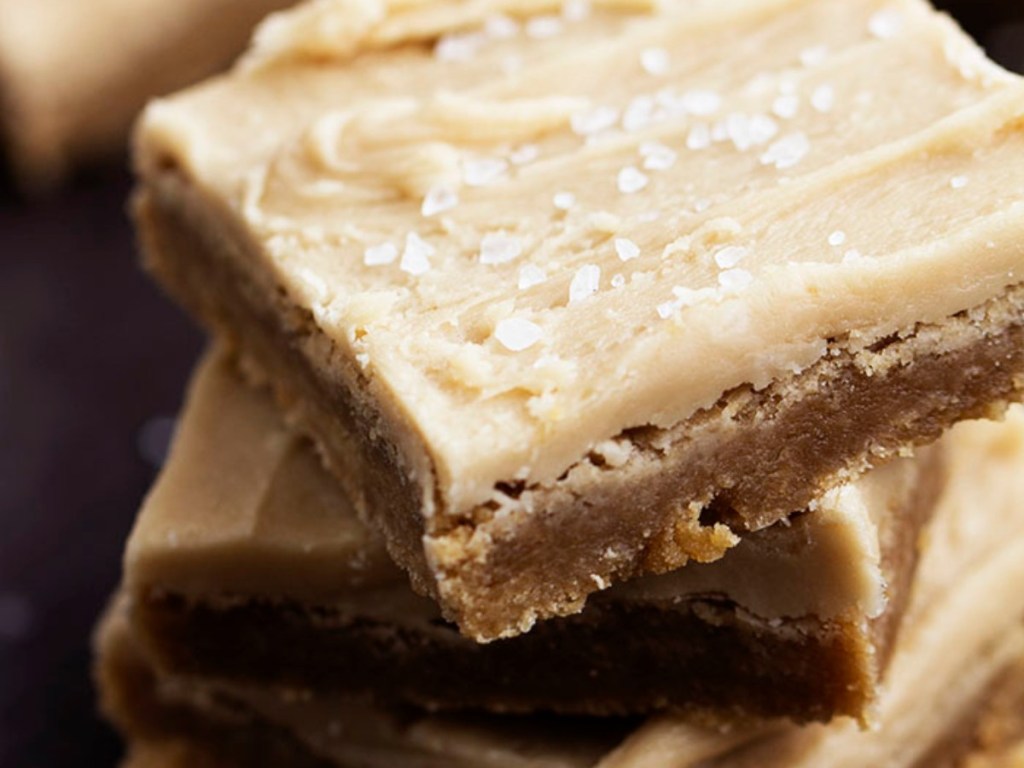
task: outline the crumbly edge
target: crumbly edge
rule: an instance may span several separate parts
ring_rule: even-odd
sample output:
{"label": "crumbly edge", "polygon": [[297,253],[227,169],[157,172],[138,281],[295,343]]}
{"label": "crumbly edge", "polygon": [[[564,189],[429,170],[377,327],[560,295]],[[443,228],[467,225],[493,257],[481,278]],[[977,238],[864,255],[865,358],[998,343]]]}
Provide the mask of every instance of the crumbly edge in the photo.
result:
{"label": "crumbly edge", "polygon": [[525,632],[539,619],[576,613],[601,585],[682,566],[689,559],[718,559],[743,531],[765,527],[810,504],[821,493],[918,444],[930,442],[958,419],[1000,416],[1008,401],[1021,399],[1024,377],[1024,288],[1017,286],[977,309],[870,344],[845,338],[831,340],[827,354],[811,368],[757,392],[746,386],[725,394],[717,405],[666,431],[640,427],[621,434],[633,450],[626,465],[614,468],[589,455],[551,485],[526,488],[511,482],[501,488],[509,500],[498,515],[494,505],[484,505],[460,516],[436,508],[427,531],[422,513],[425,498],[441,502],[409,477],[372,408],[341,376],[336,350],[307,313],[292,305],[281,288],[269,286],[242,234],[231,232],[231,217],[208,202],[172,169],[165,169],[139,195],[138,216],[151,270],[182,303],[239,351],[251,370],[270,383],[279,402],[300,428],[314,437],[332,470],[368,521],[384,531],[392,557],[411,572],[414,586],[438,599],[446,616],[481,642]]}

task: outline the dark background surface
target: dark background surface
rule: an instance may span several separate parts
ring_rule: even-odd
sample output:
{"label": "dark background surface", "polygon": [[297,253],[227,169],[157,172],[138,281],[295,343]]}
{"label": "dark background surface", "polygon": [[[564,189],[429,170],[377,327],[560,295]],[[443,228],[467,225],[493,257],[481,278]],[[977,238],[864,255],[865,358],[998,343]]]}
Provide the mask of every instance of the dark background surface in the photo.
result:
{"label": "dark background surface", "polygon": [[[169,422],[178,407],[188,373],[203,344],[199,333],[151,286],[137,268],[132,234],[125,212],[131,178],[118,167],[90,173],[46,201],[20,201],[6,181],[0,180],[0,768],[114,765],[121,750],[114,735],[96,719],[89,672],[91,627],[119,576],[121,548],[136,509],[156,471]],[[1024,70],[1024,0],[954,0],[945,3],[1005,65]]]}

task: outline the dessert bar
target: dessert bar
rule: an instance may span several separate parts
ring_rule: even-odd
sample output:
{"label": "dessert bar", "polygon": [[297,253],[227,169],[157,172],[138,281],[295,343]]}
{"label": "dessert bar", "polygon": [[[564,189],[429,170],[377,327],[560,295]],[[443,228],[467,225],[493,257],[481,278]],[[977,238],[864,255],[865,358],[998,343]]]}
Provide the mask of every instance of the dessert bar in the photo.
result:
{"label": "dessert bar", "polygon": [[197,371],[166,467],[142,508],[127,547],[124,577],[135,625],[165,671],[296,689],[375,694],[379,698],[437,708],[471,707],[507,711],[553,710],[586,714],[630,713],[668,707],[727,715],[827,720],[838,714],[861,718],[871,709],[904,607],[917,558],[917,538],[946,476],[939,446],[915,460],[901,459],[823,497],[812,511],[750,535],[720,560],[621,583],[591,598],[583,613],[540,623],[526,635],[479,646],[442,620],[435,602],[415,594],[304,440],[290,433],[266,395],[243,386],[222,356],[210,356]]}
{"label": "dessert bar", "polygon": [[1021,736],[1019,711],[1013,708],[1024,692],[1020,661],[1024,658],[1024,591],[1024,508],[1018,503],[1024,492],[1024,421],[1018,416],[1006,425],[972,423],[956,428],[947,452],[953,468],[922,544],[923,553],[907,615],[870,731],[847,719],[804,726],[778,721],[703,727],[673,716],[658,716],[641,725],[630,719],[423,714],[409,709],[385,710],[363,701],[205,678],[165,676],[156,671],[134,635],[124,601],[118,601],[98,635],[99,679],[106,713],[137,746],[138,760],[208,753],[214,765],[515,766],[630,768],[703,766],[713,768],[827,766],[841,768],[961,765],[960,756],[975,752],[978,759],[1012,753]]}
{"label": "dessert bar", "polygon": [[276,16],[262,27],[249,54],[231,75],[150,106],[139,128],[137,218],[149,268],[206,326],[239,351],[250,377],[269,383],[291,420],[311,436],[363,519],[382,531],[390,554],[465,633],[481,641],[522,633],[541,618],[580,612],[587,596],[619,581],[718,558],[741,538],[805,508],[824,493],[970,417],[995,416],[1020,396],[1024,370],[1024,84],[986,59],[951,21],[920,0],[735,0],[388,4],[378,0],[326,0]]}
{"label": "dessert bar", "polygon": [[112,154],[123,148],[131,122],[149,98],[187,85],[226,67],[243,49],[254,25],[268,13],[293,3],[283,0],[0,0],[0,154],[6,154],[13,169],[27,188],[45,187],[55,182],[80,161]]}

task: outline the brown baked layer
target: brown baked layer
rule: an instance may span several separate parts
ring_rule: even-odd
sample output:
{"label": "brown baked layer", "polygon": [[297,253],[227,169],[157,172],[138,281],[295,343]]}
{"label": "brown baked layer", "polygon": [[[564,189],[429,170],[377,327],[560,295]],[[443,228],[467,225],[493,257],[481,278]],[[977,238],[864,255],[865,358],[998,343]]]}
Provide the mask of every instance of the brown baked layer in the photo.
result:
{"label": "brown baked layer", "polygon": [[392,556],[412,573],[417,588],[437,597],[446,616],[480,640],[525,632],[536,619],[576,613],[596,585],[678,568],[690,558],[717,559],[742,532],[763,528],[809,505],[819,494],[916,444],[930,442],[958,419],[999,416],[1007,401],[1020,399],[1024,376],[1024,291],[1021,287],[938,326],[921,326],[910,334],[864,346],[849,339],[832,339],[829,354],[809,369],[761,390],[741,389],[724,395],[718,405],[669,430],[637,429],[620,436],[632,442],[635,457],[619,468],[589,456],[552,485],[527,487],[511,482],[501,490],[515,502],[500,515],[485,505],[465,515],[437,514],[426,524],[420,513],[426,489],[410,479],[382,422],[360,393],[356,381],[335,369],[331,343],[267,276],[252,273],[245,238],[170,168],[156,184],[151,181],[138,198],[137,213],[150,269],[181,302],[239,351],[247,368],[270,381],[278,400],[297,424],[315,438],[328,463],[363,515],[385,533]]}
{"label": "brown baked layer", "polygon": [[[538,743],[531,744],[512,718],[481,720],[423,722],[427,730],[417,730],[420,717],[410,712],[408,717],[368,707],[367,731],[350,732],[356,724],[339,720],[336,730],[328,724],[326,741],[305,741],[300,733],[266,719],[260,711],[262,695],[235,695],[197,681],[161,677],[142,653],[123,618],[115,616],[101,628],[97,674],[103,712],[129,740],[130,768],[159,768],[257,766],[320,768],[333,765],[370,765],[401,764],[422,768],[473,764],[473,759],[487,753],[486,765],[505,768],[528,766],[575,768],[594,765],[647,766],[655,753],[624,760],[612,753],[597,762],[593,758],[621,738],[633,724],[623,719],[558,719],[544,727],[538,719]],[[1024,732],[1019,707],[1024,686],[1024,668],[1017,660],[989,679],[982,695],[973,694],[960,710],[963,716],[923,759],[893,761],[893,766],[928,768],[1013,765],[1002,758],[1019,748]],[[709,737],[718,744],[704,754],[713,765],[747,765],[743,756],[744,744],[756,743],[763,730],[737,724],[734,741],[721,732]],[[331,759],[333,739],[365,743],[362,754],[358,746],[341,749],[351,760]],[[679,754],[679,766],[695,766],[690,749]],[[316,732],[322,725],[310,721],[304,728]],[[791,727],[790,740],[799,742],[802,736]],[[688,732],[698,740],[703,731],[698,727]],[[488,742],[494,745],[494,753],[485,752]]]}
{"label": "brown baked layer", "polygon": [[838,714],[863,719],[875,698],[905,609],[918,556],[917,535],[933,510],[945,474],[936,467],[942,454],[931,452],[923,461],[914,492],[894,510],[878,529],[888,600],[885,610],[869,621],[862,614],[826,621],[813,616],[773,621],[762,620],[723,598],[690,595],[676,600],[633,601],[602,594],[592,599],[584,613],[540,623],[528,634],[483,645],[464,639],[452,625],[426,617],[385,618],[335,606],[266,599],[251,595],[183,597],[154,586],[135,593],[132,618],[166,671],[253,684],[353,694],[370,693],[386,701],[411,702],[434,709],[479,708],[500,711],[550,711],[585,714],[621,714],[671,708],[727,717],[788,717],[797,721],[827,721]]}
{"label": "brown baked layer", "polygon": [[523,637],[481,645],[465,640],[450,626],[400,626],[303,606],[250,603],[221,608],[189,603],[182,598],[153,596],[137,605],[133,615],[164,666],[177,673],[325,691],[371,693],[383,699],[411,701],[433,708],[483,708],[499,711],[531,711],[537,709],[586,714],[620,714],[668,707],[741,715],[826,721],[838,713],[860,718],[873,699],[878,683],[872,633],[853,623],[786,622],[777,627],[737,615],[735,607],[710,600],[692,602],[680,608],[593,604],[581,616],[545,622]]}

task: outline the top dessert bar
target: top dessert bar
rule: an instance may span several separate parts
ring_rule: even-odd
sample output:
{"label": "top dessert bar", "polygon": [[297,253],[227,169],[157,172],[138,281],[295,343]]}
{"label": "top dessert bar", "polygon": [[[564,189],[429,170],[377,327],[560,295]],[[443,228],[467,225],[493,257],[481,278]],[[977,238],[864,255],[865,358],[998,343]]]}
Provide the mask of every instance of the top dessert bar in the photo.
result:
{"label": "top dessert bar", "polygon": [[325,0],[273,18],[262,27],[248,56],[232,75],[149,107],[139,129],[137,214],[148,265],[174,295],[239,351],[245,370],[269,383],[295,423],[312,435],[359,512],[384,532],[391,555],[466,633],[482,640],[524,632],[536,619],[579,611],[588,594],[622,579],[717,558],[742,536],[806,507],[824,491],[938,434],[957,419],[995,414],[1020,395],[1024,365],[1024,129],[1024,83],[990,63],[954,24],[919,0],[809,0],[415,3]]}
{"label": "top dessert bar", "polygon": [[0,142],[6,143],[11,165],[27,188],[41,188],[55,182],[79,161],[122,150],[132,121],[148,99],[194,82],[226,67],[243,50],[252,27],[268,13],[294,3],[286,0],[34,0],[0,0]]}

